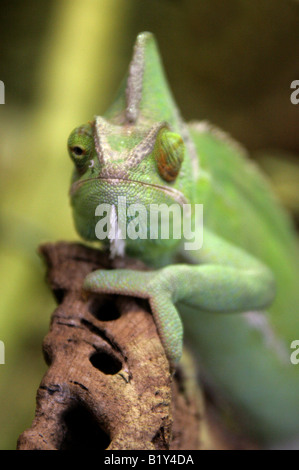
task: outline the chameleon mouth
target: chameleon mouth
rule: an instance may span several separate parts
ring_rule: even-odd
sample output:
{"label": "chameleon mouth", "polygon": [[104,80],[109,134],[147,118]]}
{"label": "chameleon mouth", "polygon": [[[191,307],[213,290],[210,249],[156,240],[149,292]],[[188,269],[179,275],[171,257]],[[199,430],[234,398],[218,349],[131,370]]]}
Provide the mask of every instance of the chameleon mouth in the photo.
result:
{"label": "chameleon mouth", "polygon": [[93,181],[104,181],[113,184],[124,183],[131,183],[139,185],[144,187],[148,187],[153,188],[164,193],[165,195],[169,196],[182,206],[183,204],[187,204],[188,202],[185,196],[178,190],[174,188],[166,187],[161,185],[138,181],[130,179],[115,177],[116,178],[106,177],[98,177],[94,178],[90,178],[83,180],[74,182],[71,186],[70,193],[71,197],[75,193],[77,189],[85,183]]}

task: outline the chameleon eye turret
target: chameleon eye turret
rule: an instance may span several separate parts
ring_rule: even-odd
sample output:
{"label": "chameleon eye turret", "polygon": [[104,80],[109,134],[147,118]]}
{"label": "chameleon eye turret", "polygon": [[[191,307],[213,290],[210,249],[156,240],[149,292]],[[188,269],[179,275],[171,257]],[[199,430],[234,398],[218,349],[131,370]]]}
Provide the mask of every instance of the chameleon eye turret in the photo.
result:
{"label": "chameleon eye turret", "polygon": [[156,157],[157,167],[160,175],[165,181],[170,182],[174,181],[177,177],[179,173],[182,163],[184,159],[185,148],[184,143],[180,135],[176,133],[164,129],[160,131],[160,132],[157,138],[156,147]]}
{"label": "chameleon eye turret", "polygon": [[68,142],[68,150],[69,154],[75,165],[79,173],[84,173],[84,172],[88,166],[89,161],[91,157],[94,146],[93,138],[92,129],[90,124],[81,126],[73,130],[69,137]]}

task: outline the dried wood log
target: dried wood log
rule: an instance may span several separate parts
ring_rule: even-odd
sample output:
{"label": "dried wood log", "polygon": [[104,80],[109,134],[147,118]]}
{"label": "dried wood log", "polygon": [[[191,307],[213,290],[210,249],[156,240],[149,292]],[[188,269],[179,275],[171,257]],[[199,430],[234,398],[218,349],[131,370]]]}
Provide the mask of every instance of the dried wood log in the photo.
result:
{"label": "dried wood log", "polygon": [[47,279],[59,305],[52,316],[49,332],[43,342],[44,357],[49,367],[38,389],[36,411],[32,426],[20,435],[17,446],[18,450],[74,450],[87,449],[128,450],[160,450],[229,449],[249,447],[227,431],[206,405],[197,383],[195,369],[189,356],[185,354],[181,366],[173,378],[169,371],[169,365],[162,346],[147,301],[128,297],[88,294],[81,289],[86,274],[96,269],[129,268],[142,270],[147,269],[142,263],[128,258],[111,261],[106,254],[80,244],[62,242],[41,246],[40,251],[48,266]]}
{"label": "dried wood log", "polygon": [[199,449],[199,434],[200,412],[197,395],[194,391],[187,396],[179,391],[180,383],[171,377],[167,360],[146,302],[123,296],[89,295],[82,291],[82,282],[90,271],[100,268],[122,267],[138,269],[146,269],[141,263],[127,259],[111,262],[105,254],[79,244],[57,243],[42,246],[40,250],[48,265],[48,281],[59,304],[52,317],[50,330],[43,343],[44,354],[49,367],[40,385],[37,395],[36,415],[31,427],[19,437],[18,449],[81,449],[86,448],[107,449]]}

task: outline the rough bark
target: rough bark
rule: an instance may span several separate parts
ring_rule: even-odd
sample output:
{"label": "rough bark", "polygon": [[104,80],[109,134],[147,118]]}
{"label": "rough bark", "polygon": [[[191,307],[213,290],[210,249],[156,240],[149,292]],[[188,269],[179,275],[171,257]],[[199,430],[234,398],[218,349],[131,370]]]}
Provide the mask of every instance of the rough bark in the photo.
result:
{"label": "rough bark", "polygon": [[211,448],[243,448],[243,443],[230,436],[207,410],[200,390],[196,383],[195,369],[189,356],[185,355],[181,366],[173,378],[169,371],[169,366],[147,303],[130,297],[86,294],[82,289],[83,280],[88,273],[99,268],[109,269],[119,267],[146,269],[144,265],[135,260],[128,259],[111,261],[108,256],[97,250],[78,244],[62,243],[42,245],[40,251],[48,266],[48,281],[58,303],[58,308],[53,313],[49,332],[44,340],[43,351],[49,367],[38,389],[36,411],[32,426],[21,434],[18,441],[18,450],[104,449],[113,450],[187,450]]}
{"label": "rough bark", "polygon": [[48,281],[59,304],[52,317],[50,330],[43,343],[43,349],[49,368],[38,389],[36,415],[31,427],[19,437],[18,449],[76,449],[80,448],[115,449],[155,449],[186,448],[195,449],[199,447],[199,411],[196,395],[185,397],[179,393],[179,382],[171,377],[167,360],[147,304],[128,297],[100,295],[87,295],[82,289],[82,282],[89,272],[98,268],[129,267],[136,269],[146,269],[142,264],[128,259],[111,263],[108,257],[99,251],[77,244],[60,243],[42,246],[40,250],[48,265]]}

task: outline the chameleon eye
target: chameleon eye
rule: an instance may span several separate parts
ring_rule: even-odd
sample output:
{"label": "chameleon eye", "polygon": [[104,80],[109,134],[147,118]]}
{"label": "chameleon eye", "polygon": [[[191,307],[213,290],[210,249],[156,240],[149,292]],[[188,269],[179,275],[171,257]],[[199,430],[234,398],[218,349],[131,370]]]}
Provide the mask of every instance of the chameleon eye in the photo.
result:
{"label": "chameleon eye", "polygon": [[77,156],[80,156],[84,153],[84,149],[82,147],[76,146],[72,148],[73,153]]}
{"label": "chameleon eye", "polygon": [[89,153],[86,148],[80,145],[73,145],[75,146],[70,146],[70,155],[75,164],[77,168],[80,172],[84,171],[86,169],[86,165],[89,159]]}
{"label": "chameleon eye", "polygon": [[170,131],[166,130],[162,130],[159,134],[157,139],[155,152],[158,170],[161,177],[166,181],[171,182],[175,180],[179,173],[184,157],[184,143],[180,135]]}
{"label": "chameleon eye", "polygon": [[83,174],[87,169],[89,165],[88,164],[91,158],[94,146],[93,141],[92,128],[90,124],[86,124],[73,130],[69,137],[68,142],[68,150],[69,154],[75,165],[80,174]]}

